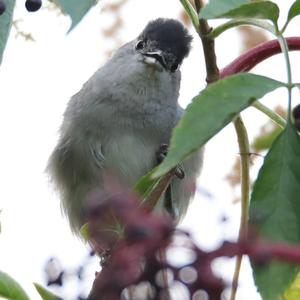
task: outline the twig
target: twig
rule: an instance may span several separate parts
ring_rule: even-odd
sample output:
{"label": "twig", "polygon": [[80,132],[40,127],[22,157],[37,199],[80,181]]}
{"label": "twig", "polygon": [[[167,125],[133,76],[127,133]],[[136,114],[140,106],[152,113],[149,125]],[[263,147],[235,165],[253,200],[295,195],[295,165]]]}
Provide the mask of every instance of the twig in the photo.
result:
{"label": "twig", "polygon": [[[208,35],[211,31],[212,29],[209,25],[207,21],[203,19],[200,19],[200,23],[198,32],[202,42],[203,50],[205,59],[206,71],[207,76],[206,77],[206,82],[209,84],[219,79],[219,70],[217,66],[217,63],[215,51],[215,46],[214,39],[209,37]],[[203,1],[201,0],[195,0],[195,5],[198,15],[200,11],[204,5]]]}
{"label": "twig", "polygon": [[256,101],[251,105],[260,111],[265,114],[275,123],[281,128],[285,128],[286,124],[286,120],[274,111],[270,109],[264,105],[260,102],[258,101]]}
{"label": "twig", "polygon": [[[241,213],[239,235],[239,241],[245,240],[247,236],[248,224],[248,210],[249,206],[250,184],[250,153],[248,136],[247,131],[244,125],[242,118],[239,116],[234,122],[235,129],[238,137],[239,150],[241,154]],[[231,289],[231,293],[230,300],[234,300],[236,297],[238,282],[241,266],[243,254],[237,256],[236,261],[233,279]]]}
{"label": "twig", "polygon": [[172,179],[175,174],[175,168],[174,168],[164,175],[162,177],[158,183],[155,187],[150,193],[147,198],[147,201],[145,201],[145,204],[151,209],[155,207],[159,200],[170,184]]}

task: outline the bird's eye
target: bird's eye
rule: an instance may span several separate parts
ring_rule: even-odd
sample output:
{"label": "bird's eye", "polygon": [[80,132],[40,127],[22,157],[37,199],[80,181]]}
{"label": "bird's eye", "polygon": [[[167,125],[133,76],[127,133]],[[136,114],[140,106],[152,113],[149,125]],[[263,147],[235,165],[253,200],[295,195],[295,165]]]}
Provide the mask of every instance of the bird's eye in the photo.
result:
{"label": "bird's eye", "polygon": [[179,65],[175,63],[175,64],[172,65],[170,69],[171,72],[174,72],[178,69]]}
{"label": "bird's eye", "polygon": [[142,40],[140,40],[136,43],[135,48],[137,50],[142,50],[145,46],[145,42]]}

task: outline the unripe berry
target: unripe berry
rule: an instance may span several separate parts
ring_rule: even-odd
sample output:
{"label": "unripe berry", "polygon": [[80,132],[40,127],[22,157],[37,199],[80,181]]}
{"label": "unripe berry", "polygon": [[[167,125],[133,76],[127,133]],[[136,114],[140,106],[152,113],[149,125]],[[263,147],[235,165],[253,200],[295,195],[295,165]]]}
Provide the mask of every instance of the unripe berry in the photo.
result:
{"label": "unripe berry", "polygon": [[2,15],[5,11],[6,7],[3,1],[0,1],[0,15]]}
{"label": "unripe berry", "polygon": [[25,4],[26,10],[30,12],[34,12],[40,9],[42,5],[42,1],[40,0],[26,0]]}

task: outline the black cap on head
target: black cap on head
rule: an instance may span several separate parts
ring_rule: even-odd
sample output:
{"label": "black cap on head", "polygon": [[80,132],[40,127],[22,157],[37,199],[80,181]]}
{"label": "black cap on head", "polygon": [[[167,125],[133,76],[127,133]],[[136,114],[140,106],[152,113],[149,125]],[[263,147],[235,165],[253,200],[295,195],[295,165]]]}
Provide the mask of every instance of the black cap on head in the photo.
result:
{"label": "black cap on head", "polygon": [[181,64],[183,59],[188,55],[191,47],[192,37],[187,30],[179,21],[172,19],[159,18],[148,23],[147,25],[139,37],[140,38],[146,40],[154,41],[158,43],[160,50],[169,52],[173,54],[176,58],[178,64]]}

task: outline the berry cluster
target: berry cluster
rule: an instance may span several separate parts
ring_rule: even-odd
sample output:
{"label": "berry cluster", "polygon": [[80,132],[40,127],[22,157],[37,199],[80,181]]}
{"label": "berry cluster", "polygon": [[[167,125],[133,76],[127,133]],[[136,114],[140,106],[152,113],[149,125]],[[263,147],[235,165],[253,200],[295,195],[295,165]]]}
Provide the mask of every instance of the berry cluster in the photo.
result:
{"label": "berry cluster", "polygon": [[[152,213],[149,208],[141,206],[133,197],[126,194],[112,197],[104,200],[102,195],[95,194],[87,213],[87,217],[90,241],[96,252],[105,256],[105,260],[102,264],[102,270],[97,274],[91,291],[88,300],[107,299],[114,300],[127,299],[124,295],[131,293],[134,299],[160,300],[165,299],[178,299],[178,295],[173,297],[174,290],[180,290],[186,294],[185,299],[202,299],[203,295],[209,300],[221,300],[223,292],[228,285],[217,275],[212,271],[212,262],[218,257],[233,257],[237,255],[247,255],[259,266],[265,266],[273,259],[296,263],[300,262],[300,246],[261,240],[254,231],[250,233],[247,239],[236,242],[225,242],[218,249],[208,252],[204,251],[197,246],[189,234],[175,229],[171,220],[166,216]],[[113,212],[115,222],[124,226],[118,237],[113,230],[107,230],[113,227],[111,212]],[[176,260],[176,252],[181,253],[187,253],[187,261],[179,264]]]}
{"label": "berry cluster", "polygon": [[96,252],[90,251],[82,261],[81,264],[73,268],[66,269],[58,258],[54,257],[49,258],[45,265],[44,272],[47,286],[55,287],[56,290],[60,290],[61,296],[54,299],[59,300],[65,299],[64,294],[70,296],[70,292],[68,286],[74,286],[72,293],[76,298],[76,300],[87,300],[86,293],[86,288],[87,280],[89,272],[86,268],[91,262],[92,256],[93,258]]}
{"label": "berry cluster", "polygon": [[[25,4],[26,10],[30,12],[34,12],[40,9],[42,5],[42,1],[40,0],[26,0]],[[0,15],[1,15],[5,12],[6,8],[6,6],[3,0],[0,0]]]}

